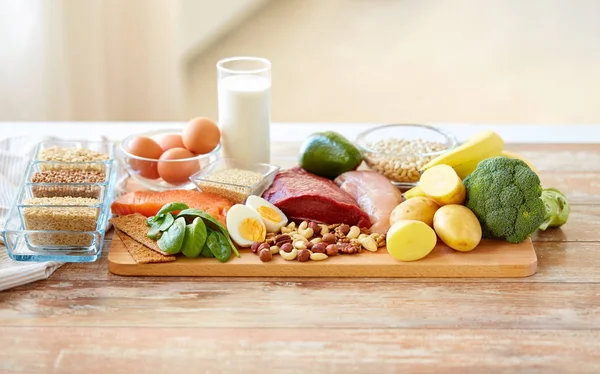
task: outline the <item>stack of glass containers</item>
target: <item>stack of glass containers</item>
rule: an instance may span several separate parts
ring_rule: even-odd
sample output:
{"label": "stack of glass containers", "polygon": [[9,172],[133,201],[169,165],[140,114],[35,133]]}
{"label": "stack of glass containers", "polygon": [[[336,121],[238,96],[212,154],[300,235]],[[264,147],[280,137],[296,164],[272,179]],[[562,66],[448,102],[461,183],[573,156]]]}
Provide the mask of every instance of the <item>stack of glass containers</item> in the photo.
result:
{"label": "stack of glass containers", "polygon": [[93,262],[101,255],[107,224],[111,214],[110,207],[113,198],[118,169],[115,160],[114,144],[107,142],[83,141],[47,141],[39,144],[23,178],[2,232],[3,238],[8,254],[13,260],[24,261]]}

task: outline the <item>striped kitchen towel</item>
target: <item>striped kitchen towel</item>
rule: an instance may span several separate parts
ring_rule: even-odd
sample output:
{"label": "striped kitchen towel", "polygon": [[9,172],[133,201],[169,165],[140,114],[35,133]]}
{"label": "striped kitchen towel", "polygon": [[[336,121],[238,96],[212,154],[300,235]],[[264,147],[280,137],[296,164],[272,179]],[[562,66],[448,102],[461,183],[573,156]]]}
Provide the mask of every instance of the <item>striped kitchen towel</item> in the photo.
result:
{"label": "striped kitchen towel", "polygon": [[[23,137],[6,138],[0,141],[0,227],[4,227],[8,212],[16,196],[21,179],[26,171],[27,166],[34,153],[35,148],[39,142],[49,140],[59,140],[58,138],[46,137],[27,136]],[[3,239],[0,235],[0,291],[21,285],[48,278],[63,263],[53,262],[19,262],[11,260],[4,246]],[[123,188],[127,174],[120,172],[118,188]],[[104,138],[100,140],[108,140]]]}

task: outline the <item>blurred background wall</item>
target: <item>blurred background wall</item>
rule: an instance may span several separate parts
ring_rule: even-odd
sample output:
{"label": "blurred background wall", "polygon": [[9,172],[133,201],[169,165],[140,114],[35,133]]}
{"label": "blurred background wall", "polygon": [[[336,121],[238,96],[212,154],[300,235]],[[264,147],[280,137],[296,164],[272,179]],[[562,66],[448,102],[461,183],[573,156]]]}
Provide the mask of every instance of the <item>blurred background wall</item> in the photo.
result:
{"label": "blurred background wall", "polygon": [[221,58],[236,55],[259,55],[273,61],[273,121],[363,122],[600,123],[600,0],[160,0],[0,0],[0,120],[184,120],[200,114],[216,118],[216,62]]}

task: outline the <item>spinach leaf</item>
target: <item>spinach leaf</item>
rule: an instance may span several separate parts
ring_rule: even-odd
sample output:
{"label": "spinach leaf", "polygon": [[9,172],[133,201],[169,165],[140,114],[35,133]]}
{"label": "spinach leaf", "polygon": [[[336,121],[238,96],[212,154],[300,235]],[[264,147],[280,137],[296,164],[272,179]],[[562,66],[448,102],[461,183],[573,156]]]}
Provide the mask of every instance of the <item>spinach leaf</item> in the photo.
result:
{"label": "spinach leaf", "polygon": [[203,257],[210,258],[214,258],[214,256],[210,250],[207,244],[208,243],[208,239],[207,239],[203,248],[200,255]]}
{"label": "spinach leaf", "polygon": [[207,238],[207,231],[204,222],[201,218],[197,217],[192,223],[186,226],[185,235],[184,240],[182,244],[181,251],[183,255],[190,258],[194,258],[199,256],[203,248]]}
{"label": "spinach leaf", "polygon": [[186,204],[182,203],[174,202],[176,203],[170,203],[165,205],[161,208],[157,214],[157,216],[166,214],[174,211],[178,211],[185,210],[189,208]]}
{"label": "spinach leaf", "polygon": [[210,247],[211,251],[216,258],[221,262],[226,262],[230,259],[232,252],[232,248],[229,244],[227,240],[228,236],[218,231],[214,231],[215,236],[216,234],[218,247],[216,246]]}
{"label": "spinach leaf", "polygon": [[228,233],[227,229],[219,222],[213,217],[209,214],[201,210],[192,208],[180,211],[176,218],[185,217],[198,217],[202,218],[206,222],[206,226],[214,230],[220,231],[224,236],[226,241],[237,257],[241,257],[237,249],[234,244],[231,240]]}
{"label": "spinach leaf", "polygon": [[153,240],[156,240],[161,232],[160,228],[164,220],[160,219],[159,220],[153,223],[151,227],[147,233],[147,237]]}
{"label": "spinach leaf", "polygon": [[164,217],[161,224],[160,223],[159,230],[162,231],[167,231],[171,226],[174,222],[175,220],[172,215],[167,213]]}
{"label": "spinach leaf", "polygon": [[154,216],[152,216],[147,218],[147,222],[148,226],[152,226],[152,224],[162,219],[164,219],[165,215],[166,214],[158,214]]}
{"label": "spinach leaf", "polygon": [[182,218],[177,218],[168,230],[164,232],[160,238],[157,242],[158,247],[165,252],[169,254],[176,254],[180,252],[181,248],[185,235],[186,221]]}
{"label": "spinach leaf", "polygon": [[221,262],[227,262],[231,255],[231,248],[228,244],[227,241],[222,233],[218,231],[211,231],[206,241],[206,245],[215,258],[216,258]]}

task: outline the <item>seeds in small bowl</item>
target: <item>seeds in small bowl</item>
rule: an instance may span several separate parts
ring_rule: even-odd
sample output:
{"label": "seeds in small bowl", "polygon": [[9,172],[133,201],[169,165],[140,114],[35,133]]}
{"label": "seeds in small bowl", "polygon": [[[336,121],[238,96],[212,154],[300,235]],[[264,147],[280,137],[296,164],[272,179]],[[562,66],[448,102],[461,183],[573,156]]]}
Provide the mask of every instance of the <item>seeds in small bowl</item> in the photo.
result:
{"label": "seeds in small bowl", "polygon": [[423,166],[433,159],[453,148],[458,144],[454,136],[440,129],[424,125],[396,124],[379,126],[368,130],[358,135],[356,142],[367,165],[372,169],[382,174],[392,181],[405,183],[411,185],[416,185],[420,178],[420,171]]}
{"label": "seeds in small bowl", "polygon": [[[444,150],[447,147],[442,143],[428,141],[421,139],[410,140],[402,139],[387,139],[368,144],[374,151],[371,156],[366,158],[366,162],[369,167],[387,177],[388,179],[400,182],[417,182],[420,178],[420,172],[421,168],[437,156],[420,156],[424,154],[436,153]],[[401,159],[389,155],[403,155]]]}

